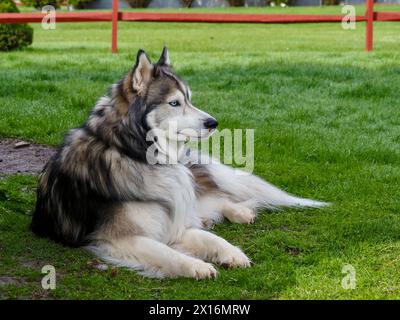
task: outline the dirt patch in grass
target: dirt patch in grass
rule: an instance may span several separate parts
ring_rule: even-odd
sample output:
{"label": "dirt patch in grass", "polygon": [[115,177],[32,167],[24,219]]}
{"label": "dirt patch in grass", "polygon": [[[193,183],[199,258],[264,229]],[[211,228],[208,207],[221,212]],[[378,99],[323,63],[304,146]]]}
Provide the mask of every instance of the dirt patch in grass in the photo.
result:
{"label": "dirt patch in grass", "polygon": [[55,148],[48,146],[30,143],[28,146],[16,148],[16,144],[22,141],[19,140],[10,139],[0,139],[0,174],[14,174],[18,173],[33,174],[38,174],[46,163],[55,152]]}
{"label": "dirt patch in grass", "polygon": [[287,247],[285,251],[289,254],[293,256],[298,256],[301,252],[302,251],[298,248],[292,247]]}
{"label": "dirt patch in grass", "polygon": [[26,278],[17,278],[10,276],[1,276],[0,279],[0,288],[1,286],[12,285],[21,285],[27,283]]}
{"label": "dirt patch in grass", "polygon": [[23,267],[35,270],[41,270],[41,269],[45,264],[41,261],[38,260],[34,261],[30,260],[26,260],[22,258],[18,260],[20,261],[20,263]]}

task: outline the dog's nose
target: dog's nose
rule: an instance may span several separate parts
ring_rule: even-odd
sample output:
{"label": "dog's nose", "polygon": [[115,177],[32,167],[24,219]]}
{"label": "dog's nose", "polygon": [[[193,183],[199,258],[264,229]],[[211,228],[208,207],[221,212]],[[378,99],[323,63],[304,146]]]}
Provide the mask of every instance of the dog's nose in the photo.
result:
{"label": "dog's nose", "polygon": [[218,122],[213,118],[208,118],[204,123],[205,128],[210,129],[214,129],[218,126]]}

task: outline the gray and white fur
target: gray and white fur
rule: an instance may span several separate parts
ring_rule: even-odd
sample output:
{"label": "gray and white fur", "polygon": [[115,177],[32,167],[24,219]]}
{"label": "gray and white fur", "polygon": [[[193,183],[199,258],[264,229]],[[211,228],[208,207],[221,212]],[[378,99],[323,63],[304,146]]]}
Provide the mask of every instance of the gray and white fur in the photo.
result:
{"label": "gray and white fur", "polygon": [[175,74],[170,64],[168,50],[164,48],[159,61],[153,65],[143,50],[138,51],[136,64],[117,84],[113,85],[108,95],[99,100],[84,125],[69,132],[56,154],[46,165],[40,177],[37,194],[37,201],[31,227],[37,235],[49,238],[70,246],[85,246],[105,260],[114,264],[131,268],[151,277],[188,277],[197,279],[214,278],[218,274],[213,264],[231,267],[250,267],[250,259],[238,248],[206,229],[225,218],[235,223],[253,223],[257,210],[264,208],[271,209],[283,207],[321,207],[327,203],[295,197],[253,175],[237,175],[234,169],[212,160],[203,161],[193,158],[191,164],[148,163],[146,156],[148,150],[155,147],[162,155],[163,141],[147,141],[148,132],[155,129],[165,132],[172,120],[176,125],[176,133],[166,135],[167,139],[177,141],[177,151],[185,147],[185,141],[192,138],[206,138],[213,133],[218,123],[213,117],[192,105],[190,87]]}

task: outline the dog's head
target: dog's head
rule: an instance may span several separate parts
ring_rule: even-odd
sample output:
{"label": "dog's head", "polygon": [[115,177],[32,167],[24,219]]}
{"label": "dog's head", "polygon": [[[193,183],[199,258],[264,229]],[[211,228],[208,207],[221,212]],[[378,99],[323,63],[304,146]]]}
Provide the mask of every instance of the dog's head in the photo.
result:
{"label": "dog's head", "polygon": [[162,130],[168,135],[169,139],[176,140],[202,139],[210,136],[218,125],[217,120],[205,112],[200,110],[193,105],[191,101],[191,91],[187,84],[176,75],[172,68],[169,57],[168,49],[165,46],[157,63],[153,64],[143,50],[139,50],[134,68],[131,71],[124,80],[125,92],[132,91],[129,112],[136,122],[140,122],[146,130]]}

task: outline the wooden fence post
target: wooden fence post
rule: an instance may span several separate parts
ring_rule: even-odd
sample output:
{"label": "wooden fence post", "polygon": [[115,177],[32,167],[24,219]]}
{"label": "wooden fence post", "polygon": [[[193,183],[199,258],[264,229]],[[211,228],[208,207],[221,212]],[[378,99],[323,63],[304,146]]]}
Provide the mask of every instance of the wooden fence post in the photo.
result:
{"label": "wooden fence post", "polygon": [[374,13],[374,0],[366,0],[366,13],[365,11],[366,19],[366,48],[365,46],[366,51],[372,51],[373,49],[373,33]]}
{"label": "wooden fence post", "polygon": [[117,53],[118,49],[117,48],[117,42],[118,34],[117,36],[118,28],[118,4],[119,0],[113,0],[112,5],[112,53]]}

